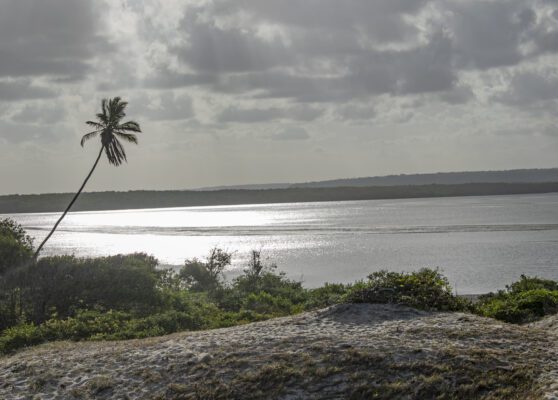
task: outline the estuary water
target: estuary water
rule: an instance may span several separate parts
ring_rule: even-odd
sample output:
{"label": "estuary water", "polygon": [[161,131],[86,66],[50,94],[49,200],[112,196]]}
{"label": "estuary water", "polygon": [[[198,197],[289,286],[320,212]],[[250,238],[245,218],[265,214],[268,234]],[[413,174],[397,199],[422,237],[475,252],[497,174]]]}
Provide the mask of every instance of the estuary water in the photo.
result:
{"label": "estuary water", "polygon": [[[233,276],[241,272],[252,249],[260,250],[269,263],[274,263],[291,278],[303,281],[305,286],[312,287],[328,282],[349,282],[366,277],[370,272],[379,270],[408,271],[424,267],[440,267],[459,294],[482,293],[502,288],[523,274],[558,279],[558,193],[547,194],[330,202],[194,207],[69,213],[44,249],[43,255],[72,254],[79,256],[96,256],[135,252],[146,252],[157,257],[162,265],[179,266],[187,259],[202,258],[215,246],[234,252],[233,263],[226,274]],[[4,214],[22,223],[38,244],[55,222],[60,213],[30,213],[26,214]]]}

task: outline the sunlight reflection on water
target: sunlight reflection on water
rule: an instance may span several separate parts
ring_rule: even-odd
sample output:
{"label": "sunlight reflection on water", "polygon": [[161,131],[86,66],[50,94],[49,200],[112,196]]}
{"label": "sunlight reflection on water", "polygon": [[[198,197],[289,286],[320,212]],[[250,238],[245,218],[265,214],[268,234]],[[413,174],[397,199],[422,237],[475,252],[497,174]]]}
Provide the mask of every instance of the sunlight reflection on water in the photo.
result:
{"label": "sunlight reflection on water", "polygon": [[[461,293],[477,293],[500,288],[523,273],[558,279],[558,194],[470,197],[342,202],[276,204],[132,210],[70,213],[44,249],[44,255],[69,253],[81,256],[95,256],[140,251],[155,255],[165,265],[179,265],[189,258],[202,258],[211,247],[218,246],[235,252],[234,262],[229,274],[234,275],[240,271],[251,249],[262,249],[266,255],[292,278],[302,278],[307,286],[315,286],[326,282],[348,282],[363,278],[372,271],[380,269],[407,270],[428,266],[440,266]],[[9,214],[22,223],[37,242],[45,236],[59,214],[55,213]]]}

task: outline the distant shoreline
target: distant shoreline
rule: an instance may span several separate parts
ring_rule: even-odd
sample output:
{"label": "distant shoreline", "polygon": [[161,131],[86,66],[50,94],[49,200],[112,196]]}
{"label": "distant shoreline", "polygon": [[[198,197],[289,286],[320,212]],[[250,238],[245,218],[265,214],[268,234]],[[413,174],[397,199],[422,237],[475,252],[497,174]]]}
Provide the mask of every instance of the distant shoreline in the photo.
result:
{"label": "distant shoreline", "polygon": [[[440,184],[393,186],[345,187],[323,188],[299,188],[251,190],[237,189],[202,191],[138,191],[116,192],[83,192],[71,211],[89,211],[204,206],[253,204],[368,200],[419,198],[475,196],[554,193],[558,191],[558,182],[547,182],[545,183],[490,183]],[[13,213],[54,212],[62,211],[71,199],[74,193],[55,193],[51,194],[17,195],[0,195],[0,213],[6,214]]]}

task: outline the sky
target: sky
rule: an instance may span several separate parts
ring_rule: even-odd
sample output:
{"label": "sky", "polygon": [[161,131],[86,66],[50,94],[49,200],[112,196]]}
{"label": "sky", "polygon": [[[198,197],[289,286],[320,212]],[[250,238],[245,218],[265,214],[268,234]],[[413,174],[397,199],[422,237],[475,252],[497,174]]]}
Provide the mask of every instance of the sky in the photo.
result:
{"label": "sky", "polygon": [[101,99],[119,96],[129,102],[127,118],[140,122],[139,145],[126,144],[128,163],[116,168],[103,159],[85,190],[183,189],[217,185],[303,181],[422,172],[558,167],[558,0],[373,0],[0,0],[0,194],[19,193],[71,192],[78,188],[94,161],[101,142],[90,141],[82,148],[78,141],[88,130],[84,122],[99,113]]}

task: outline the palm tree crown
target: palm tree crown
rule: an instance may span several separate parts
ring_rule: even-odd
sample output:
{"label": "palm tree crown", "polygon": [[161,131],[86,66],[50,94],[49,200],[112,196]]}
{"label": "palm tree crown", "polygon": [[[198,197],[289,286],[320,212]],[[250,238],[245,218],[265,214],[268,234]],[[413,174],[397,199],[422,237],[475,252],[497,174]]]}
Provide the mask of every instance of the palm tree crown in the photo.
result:
{"label": "palm tree crown", "polygon": [[81,140],[81,147],[88,140],[100,134],[101,136],[101,142],[107,157],[110,164],[117,166],[126,160],[126,153],[119,139],[136,144],[138,143],[136,135],[129,132],[141,132],[139,124],[134,121],[120,122],[126,116],[125,109],[128,104],[119,97],[111,99],[103,99],[101,105],[102,111],[96,115],[98,121],[86,121],[86,124],[94,128],[95,130],[84,135]]}

